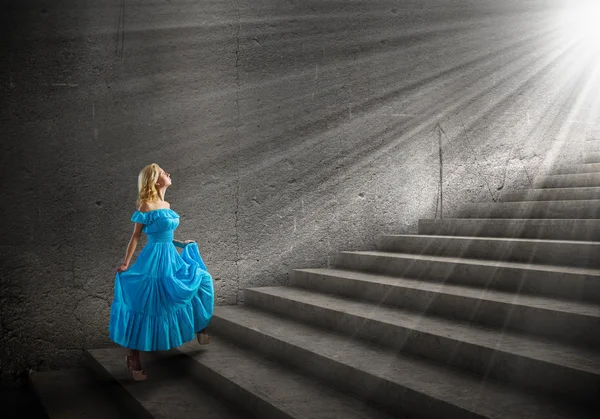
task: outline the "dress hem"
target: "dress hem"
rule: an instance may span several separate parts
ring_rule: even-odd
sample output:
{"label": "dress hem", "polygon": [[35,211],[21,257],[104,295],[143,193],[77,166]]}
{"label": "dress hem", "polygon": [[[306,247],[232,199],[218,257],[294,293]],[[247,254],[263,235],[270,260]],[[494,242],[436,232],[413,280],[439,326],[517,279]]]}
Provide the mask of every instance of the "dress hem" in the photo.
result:
{"label": "dress hem", "polygon": [[189,302],[177,309],[167,313],[150,316],[130,310],[118,302],[113,302],[111,309],[111,320],[108,327],[109,337],[113,342],[125,348],[144,351],[160,351],[178,347],[194,339],[197,333],[208,326],[212,316],[203,309],[200,299],[196,297]]}

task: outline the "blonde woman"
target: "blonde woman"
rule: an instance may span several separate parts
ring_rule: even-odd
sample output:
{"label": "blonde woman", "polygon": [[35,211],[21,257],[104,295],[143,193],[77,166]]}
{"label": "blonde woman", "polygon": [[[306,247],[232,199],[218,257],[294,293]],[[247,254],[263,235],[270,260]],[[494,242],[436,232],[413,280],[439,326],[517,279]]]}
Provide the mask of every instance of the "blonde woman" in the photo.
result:
{"label": "blonde woman", "polygon": [[[201,258],[197,244],[193,240],[179,241],[173,239],[173,234],[179,223],[179,216],[165,199],[166,190],[172,184],[170,175],[154,162],[139,172],[137,208],[130,219],[135,223],[134,230],[128,245],[124,263],[115,270],[114,298],[111,308],[108,337],[116,343],[131,350],[126,359],[127,367],[136,381],[146,380],[146,374],[141,365],[139,351],[169,350],[195,338],[202,344],[208,344],[210,340],[206,328],[212,316],[214,305],[214,295],[212,278]],[[142,233],[146,233],[148,241],[130,268],[129,264]],[[175,246],[183,248],[180,255]]]}

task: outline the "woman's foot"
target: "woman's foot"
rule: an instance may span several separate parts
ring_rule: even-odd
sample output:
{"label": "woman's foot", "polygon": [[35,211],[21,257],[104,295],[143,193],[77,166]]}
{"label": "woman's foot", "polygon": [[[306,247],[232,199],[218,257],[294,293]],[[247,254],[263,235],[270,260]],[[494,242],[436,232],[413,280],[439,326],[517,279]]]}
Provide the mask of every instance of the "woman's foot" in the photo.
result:
{"label": "woman's foot", "polygon": [[199,344],[204,345],[209,344],[210,342],[210,337],[207,332],[207,330],[205,327],[204,329],[197,333],[197,340]]}
{"label": "woman's foot", "polygon": [[142,370],[141,361],[139,355],[129,355],[128,361],[130,366],[133,370]]}
{"label": "woman's foot", "polygon": [[144,381],[147,377],[145,371],[142,369],[140,360],[139,355],[127,355],[126,358],[127,369],[131,374],[135,382],[136,381]]}

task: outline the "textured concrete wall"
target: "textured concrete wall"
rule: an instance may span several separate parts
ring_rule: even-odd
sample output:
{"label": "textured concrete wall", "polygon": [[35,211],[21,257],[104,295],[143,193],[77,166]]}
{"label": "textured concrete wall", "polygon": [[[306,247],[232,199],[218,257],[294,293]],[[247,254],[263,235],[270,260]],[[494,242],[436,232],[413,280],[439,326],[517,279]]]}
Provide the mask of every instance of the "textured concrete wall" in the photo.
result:
{"label": "textured concrete wall", "polygon": [[176,239],[195,239],[214,278],[217,304],[241,303],[245,287],[285,283],[292,268],[327,266],[336,251],[374,248],[378,233],[415,233],[418,219],[452,215],[462,202],[496,200],[505,189],[525,186],[567,138],[574,141],[589,135],[589,124],[566,123],[590,108],[587,98],[579,103],[590,67],[557,35],[555,1],[426,0],[287,0],[164,0],[32,0],[3,2],[0,88],[2,213],[1,320],[0,360],[3,378],[26,368],[55,368],[81,361],[81,348],[108,345],[107,324],[115,269],[122,261],[133,226],[129,219],[135,207],[137,173],[144,165],[155,161],[172,174],[173,184],[165,197],[182,217]]}

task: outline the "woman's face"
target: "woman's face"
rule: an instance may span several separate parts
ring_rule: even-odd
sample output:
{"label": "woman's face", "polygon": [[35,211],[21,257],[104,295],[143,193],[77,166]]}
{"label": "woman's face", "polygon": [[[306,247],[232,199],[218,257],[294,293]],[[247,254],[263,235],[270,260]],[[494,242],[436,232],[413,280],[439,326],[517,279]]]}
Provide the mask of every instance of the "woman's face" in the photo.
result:
{"label": "woman's face", "polygon": [[165,171],[161,168],[160,170],[159,168],[159,176],[157,182],[160,186],[170,186],[172,182],[169,173]]}

